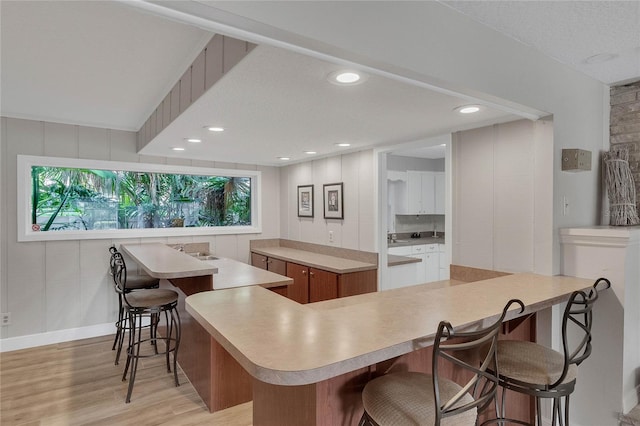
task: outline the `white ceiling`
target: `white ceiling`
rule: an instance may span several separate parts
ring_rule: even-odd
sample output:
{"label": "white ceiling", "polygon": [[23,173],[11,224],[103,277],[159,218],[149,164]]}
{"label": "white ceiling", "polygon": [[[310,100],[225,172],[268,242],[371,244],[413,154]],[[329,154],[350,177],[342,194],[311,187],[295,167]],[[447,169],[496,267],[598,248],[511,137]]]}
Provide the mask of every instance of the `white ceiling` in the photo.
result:
{"label": "white ceiling", "polygon": [[640,76],[640,1],[503,1],[443,1],[442,3],[467,15],[471,18],[538,50],[586,75],[610,85],[637,80]]}
{"label": "white ceiling", "polygon": [[[277,156],[291,156],[294,162],[309,159],[302,151],[315,150],[321,156],[338,152],[335,143],[347,141],[354,144],[354,149],[421,139],[437,134],[517,118],[488,108],[476,117],[453,115],[452,108],[465,102],[456,98],[373,75],[364,83],[353,87],[339,87],[327,83],[324,76],[337,68],[334,64],[267,46],[259,46],[145,149],[145,153],[167,156],[173,155],[169,148],[202,131],[202,126],[217,123],[228,128],[223,134],[206,135],[203,143],[180,155],[185,157],[260,164],[279,164]],[[0,113],[6,116],[137,131],[213,34],[200,29],[159,17],[119,2],[107,1],[2,1],[0,5],[1,55]],[[467,2],[446,2],[450,6],[606,83],[640,78],[639,2]],[[614,53],[621,56],[609,62],[590,64],[581,61],[599,53]]]}

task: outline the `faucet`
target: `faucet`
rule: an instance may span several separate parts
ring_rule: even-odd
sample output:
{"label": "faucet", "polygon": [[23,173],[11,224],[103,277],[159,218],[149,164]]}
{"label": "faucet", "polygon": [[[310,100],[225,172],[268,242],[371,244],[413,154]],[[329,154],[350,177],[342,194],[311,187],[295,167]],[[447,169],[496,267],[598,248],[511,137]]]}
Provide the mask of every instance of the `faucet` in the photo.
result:
{"label": "faucet", "polygon": [[184,244],[180,244],[177,249],[178,251],[183,252],[184,252]]}
{"label": "faucet", "polygon": [[434,225],[433,233],[433,237],[436,238],[438,237],[436,229],[436,226]]}

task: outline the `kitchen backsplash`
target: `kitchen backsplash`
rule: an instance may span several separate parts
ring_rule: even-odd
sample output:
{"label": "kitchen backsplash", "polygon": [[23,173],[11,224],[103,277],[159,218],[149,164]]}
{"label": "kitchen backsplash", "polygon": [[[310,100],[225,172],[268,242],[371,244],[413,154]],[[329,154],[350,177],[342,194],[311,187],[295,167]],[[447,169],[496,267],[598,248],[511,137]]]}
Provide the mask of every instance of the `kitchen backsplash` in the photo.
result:
{"label": "kitchen backsplash", "polygon": [[445,232],[445,215],[395,215],[395,233],[418,232],[424,233],[433,232],[435,225],[435,230],[438,232]]}

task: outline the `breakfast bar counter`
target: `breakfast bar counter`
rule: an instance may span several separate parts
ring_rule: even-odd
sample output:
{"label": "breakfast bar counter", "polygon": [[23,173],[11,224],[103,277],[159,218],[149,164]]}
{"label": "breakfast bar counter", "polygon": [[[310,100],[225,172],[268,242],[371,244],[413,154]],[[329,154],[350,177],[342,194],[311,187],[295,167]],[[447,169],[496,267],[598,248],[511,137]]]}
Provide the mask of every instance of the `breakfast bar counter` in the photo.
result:
{"label": "breakfast bar counter", "polygon": [[294,282],[290,278],[254,267],[231,259],[217,257],[208,253],[187,253],[190,248],[199,247],[202,243],[180,244],[173,248],[161,243],[121,245],[122,251],[128,255],[149,275],[161,279],[160,286],[178,292],[178,309],[181,320],[181,341],[178,356],[178,362],[188,378],[211,412],[217,411],[244,402],[250,401],[252,397],[252,378],[186,310],[185,299],[203,292],[222,293],[229,291],[236,287],[255,286],[268,293],[264,288],[287,286]]}
{"label": "breakfast bar counter", "polygon": [[[386,362],[392,363],[400,357],[412,368],[415,355],[432,344],[440,320],[448,320],[457,329],[493,321],[498,318],[506,302],[513,297],[524,301],[526,309],[522,315],[510,310],[507,320],[541,310],[566,300],[573,291],[586,289],[594,283],[590,280],[561,276],[544,276],[532,274],[514,274],[468,283],[443,281],[399,289],[361,295],[322,303],[322,309],[314,309],[313,304],[301,305],[258,287],[244,287],[221,292],[208,292],[192,295],[186,299],[186,309],[253,378],[254,426],[272,424],[285,425],[356,424],[359,416],[359,393],[350,391]],[[417,364],[424,365],[426,360],[420,359]]]}

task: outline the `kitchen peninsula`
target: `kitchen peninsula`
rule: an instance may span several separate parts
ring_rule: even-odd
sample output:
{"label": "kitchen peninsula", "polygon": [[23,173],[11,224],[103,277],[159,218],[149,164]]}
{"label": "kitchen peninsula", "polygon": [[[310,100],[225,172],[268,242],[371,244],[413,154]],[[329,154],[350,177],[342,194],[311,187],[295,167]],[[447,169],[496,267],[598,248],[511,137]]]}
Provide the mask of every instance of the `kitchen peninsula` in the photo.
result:
{"label": "kitchen peninsula", "polygon": [[[467,283],[453,280],[355,296],[306,305],[299,304],[258,287],[244,287],[221,292],[207,292],[188,296],[185,308],[253,378],[253,425],[356,425],[361,412],[360,389],[372,374],[392,368],[407,368],[423,370],[429,365],[428,356],[439,321],[446,319],[458,329],[496,319],[509,298],[518,298],[526,304],[524,315],[531,314],[566,300],[573,291],[586,289],[593,284],[592,280],[560,276],[543,276],[532,274],[512,274]],[[514,320],[517,314],[511,310],[506,320]]]}
{"label": "kitchen peninsula", "polygon": [[[214,256],[208,253],[208,244],[197,243],[191,244],[176,244],[173,248],[161,243],[150,243],[146,244],[127,244],[121,246],[122,251],[128,255],[149,275],[161,279],[161,287],[177,291],[179,295],[178,307],[181,319],[181,342],[178,357],[179,364],[211,412],[251,400],[252,393],[250,376],[185,309],[185,300],[187,296],[214,290],[223,290],[236,287],[249,286],[260,286],[266,288],[283,288],[293,283],[292,279],[233,260]],[[198,252],[189,254],[190,250]]]}

